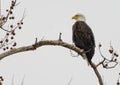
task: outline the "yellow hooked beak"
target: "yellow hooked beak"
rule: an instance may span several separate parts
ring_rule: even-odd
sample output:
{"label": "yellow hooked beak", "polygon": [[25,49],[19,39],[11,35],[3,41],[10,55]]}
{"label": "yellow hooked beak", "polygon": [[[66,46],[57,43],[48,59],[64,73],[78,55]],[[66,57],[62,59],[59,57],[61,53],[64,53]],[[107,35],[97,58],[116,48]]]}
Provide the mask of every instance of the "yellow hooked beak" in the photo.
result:
{"label": "yellow hooked beak", "polygon": [[73,19],[77,19],[77,16],[76,15],[71,18]]}

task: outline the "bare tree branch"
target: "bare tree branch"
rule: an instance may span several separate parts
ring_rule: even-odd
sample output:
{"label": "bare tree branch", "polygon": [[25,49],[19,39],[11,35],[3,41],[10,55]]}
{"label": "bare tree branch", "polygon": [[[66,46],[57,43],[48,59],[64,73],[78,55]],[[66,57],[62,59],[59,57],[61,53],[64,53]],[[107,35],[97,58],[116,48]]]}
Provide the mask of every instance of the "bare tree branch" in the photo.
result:
{"label": "bare tree branch", "polygon": [[103,81],[101,76],[98,70],[96,65],[92,62],[91,61],[91,65],[98,79],[100,85],[103,85]]}
{"label": "bare tree branch", "polygon": [[[47,45],[61,46],[62,46],[75,51],[81,55],[85,57],[85,55],[83,51],[83,50],[80,49],[73,45],[69,44],[68,43],[57,40],[43,40],[45,41],[41,41],[37,42],[34,44],[28,46],[24,46],[19,48],[15,48],[11,50],[5,52],[1,54],[0,55],[0,60],[10,55],[17,53],[26,51],[35,50],[35,48],[36,48]],[[35,46],[35,47],[34,48],[34,46]]]}
{"label": "bare tree branch", "polygon": [[[78,53],[83,57],[87,57],[86,56],[84,53],[83,49],[81,49],[75,46],[62,41],[56,40],[45,40],[43,41],[35,42],[35,44],[30,45],[21,47],[19,48],[15,48],[6,52],[5,52],[1,54],[0,55],[0,60],[6,57],[8,57],[8,56],[13,54],[22,52],[27,51],[35,50],[36,48],[41,47],[46,45],[61,46],[72,50]],[[99,81],[100,85],[103,85],[103,82],[100,74],[97,69],[96,65],[93,63],[92,62],[91,66],[93,69]]]}

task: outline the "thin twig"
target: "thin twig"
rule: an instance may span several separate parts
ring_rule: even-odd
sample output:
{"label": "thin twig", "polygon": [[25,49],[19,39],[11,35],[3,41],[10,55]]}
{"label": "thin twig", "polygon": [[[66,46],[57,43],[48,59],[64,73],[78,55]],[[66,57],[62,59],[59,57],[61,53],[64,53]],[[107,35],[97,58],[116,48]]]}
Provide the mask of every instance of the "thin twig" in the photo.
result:
{"label": "thin twig", "polygon": [[1,29],[7,32],[12,32],[10,31],[5,29],[1,27]]}
{"label": "thin twig", "polygon": [[108,69],[115,68],[118,64],[118,62],[113,62],[116,63],[112,66],[107,66],[106,69]]}
{"label": "thin twig", "polygon": [[62,41],[61,37],[62,33],[60,31],[59,35],[59,39],[57,40]]}
{"label": "thin twig", "polygon": [[103,55],[100,48],[102,47],[99,47],[99,52],[102,58],[108,61],[112,61],[108,59],[104,56]]}
{"label": "thin twig", "polygon": [[72,81],[72,76],[68,83],[67,85],[70,85]]}
{"label": "thin twig", "polygon": [[14,85],[14,75],[13,73],[12,81],[12,85]]}
{"label": "thin twig", "polygon": [[102,59],[104,60],[100,62],[95,66],[97,67],[102,64],[104,63],[105,59]]}
{"label": "thin twig", "polygon": [[25,85],[24,84],[25,74],[22,80],[21,85]]}

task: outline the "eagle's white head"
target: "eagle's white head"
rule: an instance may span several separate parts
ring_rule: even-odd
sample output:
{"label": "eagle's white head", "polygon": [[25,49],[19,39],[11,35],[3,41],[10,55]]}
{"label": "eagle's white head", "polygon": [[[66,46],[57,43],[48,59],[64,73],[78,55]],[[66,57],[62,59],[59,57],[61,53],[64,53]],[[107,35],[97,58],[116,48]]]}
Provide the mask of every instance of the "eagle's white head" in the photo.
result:
{"label": "eagle's white head", "polygon": [[85,23],[86,20],[84,15],[80,13],[78,13],[71,18],[74,19],[77,21],[84,21]]}

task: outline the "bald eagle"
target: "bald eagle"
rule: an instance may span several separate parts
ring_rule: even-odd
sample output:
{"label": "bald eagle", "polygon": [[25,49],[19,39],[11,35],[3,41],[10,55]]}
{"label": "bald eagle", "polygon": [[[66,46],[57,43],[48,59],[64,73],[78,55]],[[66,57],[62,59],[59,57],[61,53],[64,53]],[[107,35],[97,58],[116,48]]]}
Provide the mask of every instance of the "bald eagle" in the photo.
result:
{"label": "bald eagle", "polygon": [[76,46],[79,48],[84,50],[85,51],[88,62],[91,64],[91,60],[94,54],[95,48],[95,42],[93,33],[90,27],[86,24],[85,20],[85,16],[82,14],[79,13],[77,14],[71,18],[76,20],[76,22],[74,24],[72,29],[73,33],[72,38],[75,45]]}

